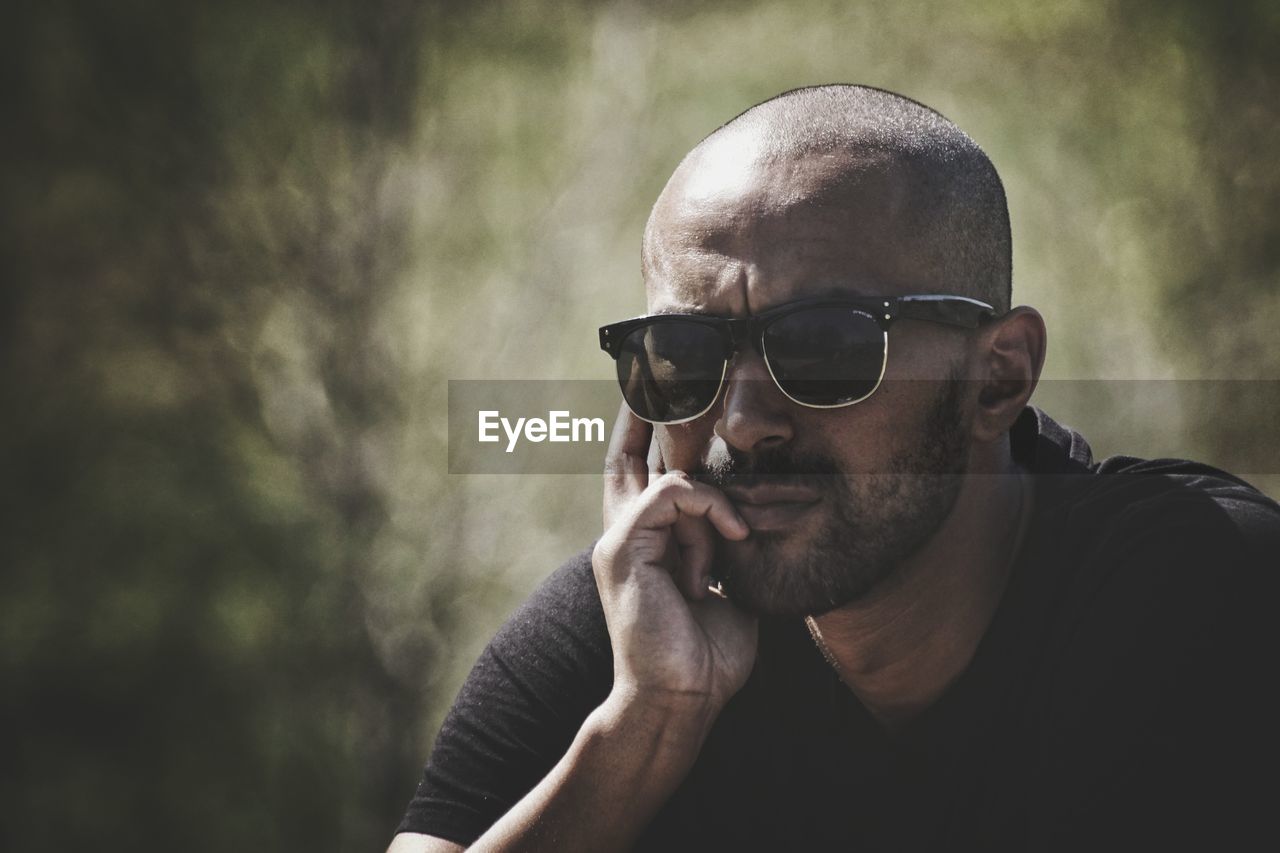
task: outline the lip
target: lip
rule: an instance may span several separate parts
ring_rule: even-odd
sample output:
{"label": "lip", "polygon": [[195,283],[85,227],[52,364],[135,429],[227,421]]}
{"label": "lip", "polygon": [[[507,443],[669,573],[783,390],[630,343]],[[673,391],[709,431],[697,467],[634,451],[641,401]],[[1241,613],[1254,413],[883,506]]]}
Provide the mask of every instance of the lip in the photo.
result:
{"label": "lip", "polygon": [[740,514],[753,531],[778,531],[793,527],[822,499],[820,493],[805,486],[777,484],[766,484],[748,487],[730,487],[725,490]]}

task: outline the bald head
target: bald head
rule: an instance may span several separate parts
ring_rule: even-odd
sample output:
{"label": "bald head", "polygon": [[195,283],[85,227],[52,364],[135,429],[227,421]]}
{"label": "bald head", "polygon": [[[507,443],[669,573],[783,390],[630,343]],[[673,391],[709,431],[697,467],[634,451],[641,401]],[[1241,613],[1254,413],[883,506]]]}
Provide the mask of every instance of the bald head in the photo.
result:
{"label": "bald head", "polygon": [[[842,231],[823,238],[866,244],[868,278],[879,272],[890,278],[915,279],[914,287],[981,298],[1003,312],[1010,306],[1011,242],[1005,194],[994,166],[973,140],[940,114],[905,97],[863,86],[835,85],[792,90],[751,108],[709,135],[682,161],[654,208],[644,235],[643,268],[650,289],[665,276],[670,245],[690,242],[689,228],[706,230],[716,216],[761,219],[813,217],[816,229],[840,221]],[[840,220],[833,211],[853,211],[855,215]]]}

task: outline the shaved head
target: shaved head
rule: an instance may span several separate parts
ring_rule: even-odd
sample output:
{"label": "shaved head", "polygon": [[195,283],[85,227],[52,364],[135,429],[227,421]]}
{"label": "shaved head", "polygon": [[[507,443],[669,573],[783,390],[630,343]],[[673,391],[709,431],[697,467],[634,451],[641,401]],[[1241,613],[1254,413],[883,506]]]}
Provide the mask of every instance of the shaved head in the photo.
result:
{"label": "shaved head", "polygon": [[[645,232],[642,261],[647,284],[665,274],[663,220],[662,211],[732,192],[737,185],[759,187],[758,170],[767,167],[774,178],[760,204],[760,215],[822,215],[822,211],[874,199],[876,207],[861,219],[880,223],[847,235],[849,241],[878,242],[880,251],[894,253],[910,274],[947,292],[982,299],[1004,313],[1011,305],[1011,241],[1006,199],[1000,179],[987,156],[970,137],[938,112],[902,96],[866,86],[828,85],[792,90],[752,107],[713,132],[685,157],[657,202]],[[804,184],[787,182],[787,163],[807,163]]]}

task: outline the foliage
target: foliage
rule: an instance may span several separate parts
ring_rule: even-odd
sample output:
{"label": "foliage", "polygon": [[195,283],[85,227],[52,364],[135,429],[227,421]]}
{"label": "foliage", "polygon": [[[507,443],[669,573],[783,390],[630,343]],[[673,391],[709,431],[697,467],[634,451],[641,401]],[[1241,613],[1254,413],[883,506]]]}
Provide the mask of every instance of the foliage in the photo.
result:
{"label": "foliage", "polygon": [[[0,841],[5,848],[376,849],[388,841],[442,714],[483,641],[535,581],[597,533],[599,488],[594,477],[450,477],[443,415],[446,379],[606,377],[590,329],[641,308],[637,248],[647,208],[681,155],[706,132],[751,103],[795,85],[838,80],[880,84],[942,109],[990,151],[1009,188],[1015,235],[1015,297],[1044,311],[1053,335],[1048,374],[1053,377],[1271,379],[1279,377],[1277,263],[1280,18],[1268,2],[834,2],[656,3],[234,2],[217,4],[27,3],[7,30],[3,62],[16,105],[7,124],[2,315],[5,572],[0,585],[0,706],[11,740]],[[1275,429],[1244,385],[1213,406],[1183,406],[1149,438],[1171,453],[1211,458],[1269,443]],[[1153,455],[1111,430],[1105,413],[1093,422],[1108,449]]]}

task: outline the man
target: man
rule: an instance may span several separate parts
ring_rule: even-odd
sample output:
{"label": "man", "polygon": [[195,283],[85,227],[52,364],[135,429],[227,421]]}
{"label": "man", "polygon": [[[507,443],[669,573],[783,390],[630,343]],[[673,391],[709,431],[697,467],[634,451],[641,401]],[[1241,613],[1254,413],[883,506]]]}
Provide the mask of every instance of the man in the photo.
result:
{"label": "man", "polygon": [[604,533],[593,549],[558,570],[507,623],[479,660],[445,723],[392,850],[525,849],[569,850],[666,849],[1037,850],[1148,849],[1191,841],[1220,846],[1263,824],[1263,791],[1250,780],[1271,763],[1262,747],[1272,643],[1260,584],[1280,553],[1280,507],[1230,475],[1186,461],[1093,460],[1083,438],[1028,405],[1043,363],[1047,332],[1037,311],[1010,307],[1011,249],[1004,192],[993,166],[973,141],[930,108],[865,86],[798,89],[756,106],[709,136],[681,163],[652,210],[642,249],[650,316],[602,328],[601,345],[616,361],[626,403],[613,436],[605,478]]}

